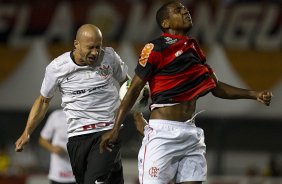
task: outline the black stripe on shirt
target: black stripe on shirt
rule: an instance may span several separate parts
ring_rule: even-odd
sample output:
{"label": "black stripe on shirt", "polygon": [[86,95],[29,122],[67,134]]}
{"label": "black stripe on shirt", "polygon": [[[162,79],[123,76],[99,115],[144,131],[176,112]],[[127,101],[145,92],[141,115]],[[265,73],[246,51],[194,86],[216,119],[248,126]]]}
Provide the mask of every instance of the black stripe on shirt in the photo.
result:
{"label": "black stripe on shirt", "polygon": [[152,99],[153,103],[159,104],[166,103],[171,103],[176,101],[172,100],[174,99],[174,97],[184,93],[192,89],[197,86],[201,83],[208,78],[209,78],[209,74],[207,73],[201,75],[192,81],[187,80],[187,81],[173,88],[166,91],[161,92],[153,96],[152,95]]}

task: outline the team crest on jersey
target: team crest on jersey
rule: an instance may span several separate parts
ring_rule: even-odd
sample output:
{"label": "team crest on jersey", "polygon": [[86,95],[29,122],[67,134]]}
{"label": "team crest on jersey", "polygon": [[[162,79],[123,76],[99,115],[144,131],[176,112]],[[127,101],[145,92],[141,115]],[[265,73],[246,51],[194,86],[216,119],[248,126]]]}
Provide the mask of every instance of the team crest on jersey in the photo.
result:
{"label": "team crest on jersey", "polygon": [[97,70],[97,74],[104,78],[107,78],[110,74],[111,73],[110,66],[108,65],[104,65],[100,66]]}
{"label": "team crest on jersey", "polygon": [[141,53],[139,60],[139,64],[144,67],[145,67],[148,60],[150,54],[154,47],[154,44],[150,43],[149,43],[145,45]]}
{"label": "team crest on jersey", "polygon": [[156,178],[154,177],[158,177],[159,169],[160,168],[155,167],[151,167],[149,170],[149,174],[150,176]]}

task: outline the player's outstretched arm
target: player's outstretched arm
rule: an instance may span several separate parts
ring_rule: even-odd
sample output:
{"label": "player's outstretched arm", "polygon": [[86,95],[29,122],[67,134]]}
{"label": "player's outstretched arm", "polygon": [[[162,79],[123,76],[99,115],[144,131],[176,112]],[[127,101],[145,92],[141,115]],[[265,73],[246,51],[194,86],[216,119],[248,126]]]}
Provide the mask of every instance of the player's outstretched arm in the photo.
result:
{"label": "player's outstretched arm", "polygon": [[51,98],[46,98],[40,95],[35,101],[33,105],[29,114],[29,115],[25,129],[22,134],[16,142],[15,145],[15,151],[20,152],[24,149],[24,147],[28,142],[31,134],[42,120],[45,116],[47,112]]}
{"label": "player's outstretched arm", "polygon": [[268,106],[270,105],[272,96],[272,92],[270,91],[265,90],[263,91],[259,91],[244,89],[235,87],[227,84],[220,81],[218,81],[217,84],[217,86],[212,92],[213,95],[219,98],[228,99],[253,99],[258,101]]}

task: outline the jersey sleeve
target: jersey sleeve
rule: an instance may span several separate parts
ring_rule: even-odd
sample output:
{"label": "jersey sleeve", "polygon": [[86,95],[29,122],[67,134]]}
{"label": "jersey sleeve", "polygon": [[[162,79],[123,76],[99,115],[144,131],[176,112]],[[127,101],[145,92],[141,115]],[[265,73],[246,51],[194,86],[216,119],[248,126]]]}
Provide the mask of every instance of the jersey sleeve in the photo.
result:
{"label": "jersey sleeve", "polygon": [[155,51],[154,50],[154,45],[153,43],[149,43],[145,45],[140,54],[138,63],[135,69],[135,74],[139,76],[142,79],[146,81],[152,76],[154,69],[154,62],[158,61],[157,55]]}
{"label": "jersey sleeve", "polygon": [[53,97],[55,93],[58,86],[58,78],[56,74],[56,68],[54,64],[52,63],[51,63],[46,67],[45,74],[42,84],[40,92],[43,97],[49,98]]}
{"label": "jersey sleeve", "polygon": [[114,63],[113,72],[113,77],[119,82],[120,82],[124,81],[128,73],[128,67],[125,62],[123,62],[119,55],[113,50]]}
{"label": "jersey sleeve", "polygon": [[205,63],[204,65],[207,67],[209,74],[214,74],[214,71],[209,64]]}
{"label": "jersey sleeve", "polygon": [[41,137],[45,138],[43,139],[51,140],[53,136],[55,131],[55,127],[54,124],[56,120],[55,113],[53,113],[55,112],[51,113],[47,119],[47,120],[43,128],[40,133]]}

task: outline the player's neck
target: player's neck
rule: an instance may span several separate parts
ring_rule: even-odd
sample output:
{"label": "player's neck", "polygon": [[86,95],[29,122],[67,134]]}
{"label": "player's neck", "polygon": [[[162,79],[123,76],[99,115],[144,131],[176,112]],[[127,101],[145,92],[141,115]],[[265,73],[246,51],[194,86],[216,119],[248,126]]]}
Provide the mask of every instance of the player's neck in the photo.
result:
{"label": "player's neck", "polygon": [[166,33],[173,35],[182,36],[186,36],[187,35],[187,31],[182,31],[169,29],[169,30],[166,31]]}
{"label": "player's neck", "polygon": [[75,64],[79,65],[80,66],[85,66],[86,64],[81,61],[83,60],[81,60],[79,55],[75,49],[72,53],[73,53],[73,58],[72,58]]}

